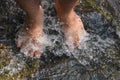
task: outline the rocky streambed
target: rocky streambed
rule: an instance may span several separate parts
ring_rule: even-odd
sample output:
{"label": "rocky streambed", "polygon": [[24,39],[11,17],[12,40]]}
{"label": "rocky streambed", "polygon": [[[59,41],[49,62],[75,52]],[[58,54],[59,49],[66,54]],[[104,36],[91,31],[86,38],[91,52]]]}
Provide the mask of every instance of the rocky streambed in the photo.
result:
{"label": "rocky streambed", "polygon": [[18,7],[14,1],[15,0],[1,0],[0,3],[0,57],[0,80],[120,80],[120,13],[120,1],[118,0],[80,0],[78,4],[75,9],[76,13],[80,16],[83,21],[85,28],[89,34],[86,41],[73,51],[70,51],[66,45],[64,41],[63,33],[62,32],[60,26],[61,26],[58,20],[57,19],[55,10],[53,6],[54,4],[54,0],[41,0],[42,5],[44,9],[45,16],[44,25],[44,32],[51,37],[48,38],[51,40],[52,44],[51,46],[47,46],[45,51],[40,59],[32,59],[27,57],[21,53],[19,51],[15,44],[15,36],[16,34],[23,24],[24,20],[25,13]]}

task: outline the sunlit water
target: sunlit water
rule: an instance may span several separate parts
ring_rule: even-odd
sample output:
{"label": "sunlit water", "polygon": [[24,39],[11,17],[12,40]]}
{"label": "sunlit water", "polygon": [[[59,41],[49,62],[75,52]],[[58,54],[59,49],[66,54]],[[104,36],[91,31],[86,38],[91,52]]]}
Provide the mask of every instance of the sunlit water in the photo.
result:
{"label": "sunlit water", "polygon": [[[61,26],[59,21],[57,19],[55,11],[53,8],[53,4],[52,1],[42,0],[42,5],[44,9],[45,15],[44,28],[44,32],[47,36],[47,39],[49,39],[51,45],[46,45],[45,51],[44,52],[40,60],[38,60],[40,64],[40,69],[36,72],[32,78],[28,78],[28,80],[119,80],[120,78],[120,61],[119,57],[120,49],[120,44],[119,40],[120,40],[117,34],[119,34],[118,32],[116,35],[116,31],[113,27],[113,25],[111,21],[107,21],[103,16],[103,15],[97,12],[93,12],[82,14],[78,13],[78,15],[80,15],[84,23],[86,29],[89,35],[88,35],[84,38],[82,43],[76,48],[74,50],[70,50],[68,46],[66,44],[64,38],[64,36],[61,30]],[[23,56],[20,52],[15,52],[17,53],[16,55],[13,51],[11,54],[15,57],[11,62],[10,65],[6,66],[4,69],[0,70],[0,73],[4,72],[4,70],[9,70],[9,69],[13,70],[9,73],[10,75],[15,74],[24,67],[25,61],[24,63],[25,57],[22,60]],[[20,28],[20,25],[16,24],[19,26],[16,28]],[[47,41],[43,39],[43,41]],[[2,38],[1,41],[2,43]]]}

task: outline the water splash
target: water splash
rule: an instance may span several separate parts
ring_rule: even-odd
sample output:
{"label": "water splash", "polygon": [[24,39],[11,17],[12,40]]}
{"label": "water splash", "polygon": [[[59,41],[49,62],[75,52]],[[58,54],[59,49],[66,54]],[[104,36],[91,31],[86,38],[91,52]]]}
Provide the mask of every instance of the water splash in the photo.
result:
{"label": "water splash", "polygon": [[[24,29],[23,31],[20,30],[17,36],[19,37],[16,39],[16,40],[18,47],[21,47],[20,52],[25,54],[27,56],[31,56],[32,57],[33,56],[35,51],[40,51],[38,52],[43,53],[45,50],[46,46],[52,45],[51,44],[51,43],[49,39],[48,39],[46,35],[43,35],[43,36],[39,38],[35,38],[30,36],[25,32],[24,33]],[[32,54],[28,51],[33,50],[33,53]],[[40,56],[39,54],[38,59]]]}

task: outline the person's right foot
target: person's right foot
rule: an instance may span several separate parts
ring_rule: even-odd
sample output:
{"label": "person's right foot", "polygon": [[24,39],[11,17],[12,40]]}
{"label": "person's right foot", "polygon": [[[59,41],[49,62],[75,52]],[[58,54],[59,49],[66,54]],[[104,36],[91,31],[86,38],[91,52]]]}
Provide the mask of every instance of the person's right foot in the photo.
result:
{"label": "person's right foot", "polygon": [[20,49],[20,52],[24,53],[26,56],[29,56],[33,58],[39,58],[40,57],[43,50],[43,43],[41,39],[43,39],[43,33],[39,33],[41,32],[37,33],[33,31],[30,32],[33,33],[32,35],[28,33],[25,29],[21,29],[18,34],[17,36],[18,38],[16,40],[17,47],[21,48]]}
{"label": "person's right foot", "polygon": [[44,47],[44,40],[41,40],[44,38],[43,29],[43,21],[44,19],[43,14],[44,12],[40,4],[40,0],[16,0],[16,1],[25,12],[26,13],[25,26],[25,27],[20,30],[18,35],[17,36],[16,43],[19,48],[20,48],[20,52],[24,53],[27,56],[29,56],[33,58],[38,58],[40,57]]}

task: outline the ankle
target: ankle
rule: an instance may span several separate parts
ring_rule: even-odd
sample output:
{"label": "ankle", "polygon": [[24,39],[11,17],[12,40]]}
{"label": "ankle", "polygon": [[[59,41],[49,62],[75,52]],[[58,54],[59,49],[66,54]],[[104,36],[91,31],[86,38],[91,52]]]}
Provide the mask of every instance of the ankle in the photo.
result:
{"label": "ankle", "polygon": [[34,27],[32,28],[26,28],[26,31],[29,36],[36,38],[41,37],[43,33],[43,29],[39,27],[35,27],[37,28]]}
{"label": "ankle", "polygon": [[29,36],[36,37],[40,37],[43,32],[42,33],[43,27],[43,21],[44,17],[43,14],[43,10],[39,10],[36,14],[32,14],[32,13],[26,15],[25,25],[26,31]]}
{"label": "ankle", "polygon": [[74,12],[74,9],[69,10],[71,9],[65,9],[65,7],[61,6],[61,4],[57,1],[59,0],[56,0],[55,8],[57,12],[57,17],[61,20],[67,19],[68,18],[72,16],[73,16]]}
{"label": "ankle", "polygon": [[58,19],[59,18],[61,22],[67,23],[71,22],[70,23],[74,21],[75,16],[75,12],[73,11],[72,11],[68,14],[64,14],[58,15]]}
{"label": "ankle", "polygon": [[43,19],[35,18],[27,17],[26,20],[25,25],[25,29],[28,35],[29,33],[29,36],[36,37],[42,36],[40,35],[44,32],[42,31],[43,29]]}

